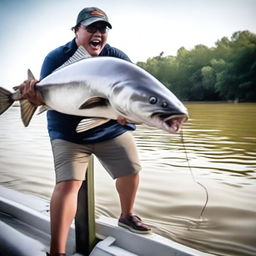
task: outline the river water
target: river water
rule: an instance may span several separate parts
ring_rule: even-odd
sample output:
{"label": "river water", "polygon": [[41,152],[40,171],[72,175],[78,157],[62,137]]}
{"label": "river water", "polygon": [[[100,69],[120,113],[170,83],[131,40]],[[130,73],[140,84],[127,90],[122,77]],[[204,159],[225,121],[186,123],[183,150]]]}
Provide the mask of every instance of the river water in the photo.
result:
{"label": "river water", "polygon": [[[217,255],[224,255],[251,256],[256,255],[256,104],[208,104],[188,103],[187,105],[190,115],[190,120],[184,127],[183,131],[184,145],[181,139],[181,135],[171,135],[156,129],[138,126],[135,136],[143,169],[141,173],[141,181],[136,201],[135,210],[148,224],[152,225],[154,232],[173,240],[199,250]],[[44,198],[50,199],[54,184],[53,161],[46,126],[45,113],[34,117],[29,127],[25,129],[20,121],[19,107],[13,107],[0,117],[0,185],[20,191],[37,195]],[[117,218],[119,214],[119,203],[113,181],[95,159],[95,176],[96,216],[104,215]],[[197,182],[207,188],[209,198],[206,208],[200,217],[206,198],[206,192]]]}

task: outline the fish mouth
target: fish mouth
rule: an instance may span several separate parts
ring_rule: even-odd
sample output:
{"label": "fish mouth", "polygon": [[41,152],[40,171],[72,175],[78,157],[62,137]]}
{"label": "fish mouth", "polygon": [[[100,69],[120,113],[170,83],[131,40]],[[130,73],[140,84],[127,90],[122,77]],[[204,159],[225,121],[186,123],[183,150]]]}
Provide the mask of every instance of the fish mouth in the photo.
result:
{"label": "fish mouth", "polygon": [[151,117],[155,126],[166,131],[170,133],[178,133],[181,129],[183,124],[188,120],[188,116],[186,114],[174,113],[176,114],[164,113],[155,113],[151,115]]}

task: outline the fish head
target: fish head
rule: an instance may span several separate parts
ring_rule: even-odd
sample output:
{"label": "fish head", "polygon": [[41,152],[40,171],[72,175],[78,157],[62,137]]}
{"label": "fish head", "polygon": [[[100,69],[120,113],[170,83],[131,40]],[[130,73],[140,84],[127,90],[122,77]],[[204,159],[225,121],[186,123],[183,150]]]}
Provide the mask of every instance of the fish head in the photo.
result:
{"label": "fish head", "polygon": [[176,133],[180,131],[183,125],[188,119],[188,112],[186,108],[182,103],[182,102],[178,100],[176,96],[169,91],[166,91],[164,94],[159,91],[152,90],[148,90],[146,94],[144,90],[144,94],[142,98],[132,105],[134,115],[136,115],[138,120],[141,120],[144,124],[158,128],[163,130],[169,133]]}
{"label": "fish head", "polygon": [[132,79],[130,78],[125,81],[123,81],[114,89],[115,96],[110,102],[120,115],[120,116],[124,117],[130,121],[136,123],[141,123],[161,129],[170,133],[176,133],[180,131],[182,126],[188,119],[188,113],[187,109],[179,99],[168,89],[160,82],[152,76],[143,72],[143,74]]}

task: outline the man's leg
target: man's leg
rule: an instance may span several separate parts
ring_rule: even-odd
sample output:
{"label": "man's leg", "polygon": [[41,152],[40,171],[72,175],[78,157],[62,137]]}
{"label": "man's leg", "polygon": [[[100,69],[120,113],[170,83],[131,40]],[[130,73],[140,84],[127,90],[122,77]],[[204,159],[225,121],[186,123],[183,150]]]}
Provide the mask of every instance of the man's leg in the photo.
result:
{"label": "man's leg", "polygon": [[89,160],[90,152],[86,152],[84,145],[77,144],[62,140],[57,139],[52,141],[52,146],[56,176],[56,185],[52,196],[50,208],[51,218],[51,248],[50,250],[51,254],[58,253],[64,253],[65,251],[68,232],[71,224],[75,216],[77,208],[77,202],[78,192],[84,179],[87,166]]}
{"label": "man's leg", "polygon": [[50,210],[51,216],[51,245],[50,252],[51,254],[58,253],[65,253],[67,238],[69,229],[72,222],[75,216],[77,208],[77,195],[83,181],[72,180],[70,181],[64,181],[56,184],[51,200]]}
{"label": "man's leg", "polygon": [[133,214],[133,208],[137,191],[138,190],[139,180],[139,173],[138,173],[127,176],[116,178],[116,187],[119,194],[120,201],[121,207],[121,216],[128,216]]}
{"label": "man's leg", "polygon": [[133,232],[142,233],[149,233],[150,229],[147,225],[143,224],[140,218],[133,214],[133,208],[138,187],[139,181],[139,172],[141,168],[134,139],[130,131],[123,134],[111,140],[110,140],[95,144],[94,153],[98,158],[104,167],[116,181],[116,187],[119,194],[120,201],[121,205],[121,216],[117,225],[127,228]]}
{"label": "man's leg", "polygon": [[121,215],[119,219],[118,224],[120,226],[128,229],[133,232],[144,234],[147,234],[151,232],[151,228],[147,225],[142,222],[141,218],[134,214],[133,212],[133,208],[139,183],[139,173],[136,173],[131,175],[117,178],[116,183],[116,187],[119,194],[120,201],[121,207]]}

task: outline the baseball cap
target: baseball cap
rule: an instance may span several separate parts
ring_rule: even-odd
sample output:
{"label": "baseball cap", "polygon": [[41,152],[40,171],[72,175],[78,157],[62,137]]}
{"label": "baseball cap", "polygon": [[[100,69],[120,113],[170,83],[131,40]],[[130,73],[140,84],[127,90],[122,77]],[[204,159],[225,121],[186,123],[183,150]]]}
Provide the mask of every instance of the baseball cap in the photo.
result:
{"label": "baseball cap", "polygon": [[105,12],[104,13],[101,9],[94,7],[90,7],[82,9],[78,15],[76,23],[76,25],[81,24],[85,26],[88,26],[96,22],[101,21],[105,22],[107,26],[108,26],[111,30],[112,26],[109,22],[108,18]]}

